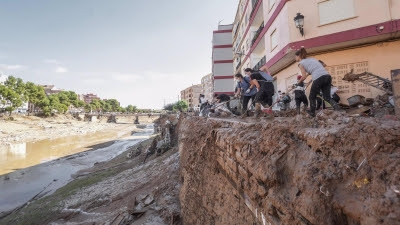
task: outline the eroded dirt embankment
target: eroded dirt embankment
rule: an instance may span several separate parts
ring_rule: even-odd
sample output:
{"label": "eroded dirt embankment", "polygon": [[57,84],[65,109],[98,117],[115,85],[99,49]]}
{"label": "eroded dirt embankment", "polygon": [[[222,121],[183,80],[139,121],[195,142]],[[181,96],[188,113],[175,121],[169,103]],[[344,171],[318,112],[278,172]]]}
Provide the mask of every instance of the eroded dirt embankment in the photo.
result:
{"label": "eroded dirt embankment", "polygon": [[181,121],[179,147],[181,167],[181,177],[182,187],[180,192],[181,214],[184,224],[281,224],[368,225],[385,224],[389,225],[400,224],[400,123],[396,121],[385,121],[368,118],[350,118],[340,114],[323,115],[315,120],[301,117],[270,120],[205,119],[196,117],[188,117]]}

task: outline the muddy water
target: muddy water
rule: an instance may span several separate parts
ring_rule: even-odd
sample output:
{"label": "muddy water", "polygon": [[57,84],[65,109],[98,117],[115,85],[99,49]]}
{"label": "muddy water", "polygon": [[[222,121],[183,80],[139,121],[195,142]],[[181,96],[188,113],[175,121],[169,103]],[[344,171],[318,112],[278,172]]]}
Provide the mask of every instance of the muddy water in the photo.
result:
{"label": "muddy water", "polygon": [[[19,170],[0,177],[0,213],[6,211],[10,210],[23,204],[39,193],[43,195],[52,193],[57,189],[63,186],[71,180],[71,175],[80,170],[92,167],[94,163],[109,160],[125,151],[129,147],[141,141],[148,139],[153,132],[153,128],[150,124],[146,129],[127,137],[121,137],[115,141],[82,148],[86,143],[90,143],[90,139],[103,138],[107,135],[100,133],[90,136],[73,137],[42,141],[34,143],[24,143],[17,145],[9,146],[5,151],[0,149],[1,154],[0,157],[1,173],[7,173],[7,171]],[[82,152],[83,149],[90,150]]]}

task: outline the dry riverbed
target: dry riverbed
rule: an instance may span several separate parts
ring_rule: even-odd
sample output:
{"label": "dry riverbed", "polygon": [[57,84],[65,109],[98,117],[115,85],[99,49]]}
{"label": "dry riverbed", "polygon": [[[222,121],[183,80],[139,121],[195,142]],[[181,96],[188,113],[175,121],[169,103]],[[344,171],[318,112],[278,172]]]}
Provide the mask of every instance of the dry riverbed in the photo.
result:
{"label": "dry riverbed", "polygon": [[119,124],[107,123],[103,121],[91,123],[76,120],[71,116],[61,115],[49,118],[41,118],[33,116],[13,116],[11,121],[8,117],[0,118],[0,144],[7,144],[37,141],[47,139],[53,139],[63,137],[88,134],[100,131],[114,131],[123,130],[133,124]]}

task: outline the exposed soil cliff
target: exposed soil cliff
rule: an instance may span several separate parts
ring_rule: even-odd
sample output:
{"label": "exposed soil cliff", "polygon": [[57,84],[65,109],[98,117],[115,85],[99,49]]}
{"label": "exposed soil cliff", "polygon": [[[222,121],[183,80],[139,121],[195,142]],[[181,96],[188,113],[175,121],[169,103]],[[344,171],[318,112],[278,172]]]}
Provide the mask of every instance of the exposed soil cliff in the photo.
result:
{"label": "exposed soil cliff", "polygon": [[318,119],[308,119],[300,117],[265,120],[206,119],[197,117],[187,117],[181,121],[179,143],[181,180],[182,184],[180,193],[181,213],[184,224],[279,224],[292,225],[296,224],[353,225],[400,224],[400,123],[396,121],[387,121],[368,118],[350,118],[338,113],[321,114]]}

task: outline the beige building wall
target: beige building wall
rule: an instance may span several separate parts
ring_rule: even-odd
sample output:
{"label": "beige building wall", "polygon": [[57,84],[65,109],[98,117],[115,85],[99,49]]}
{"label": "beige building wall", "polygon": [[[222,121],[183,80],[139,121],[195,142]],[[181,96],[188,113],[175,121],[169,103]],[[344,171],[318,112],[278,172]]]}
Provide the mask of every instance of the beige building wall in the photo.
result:
{"label": "beige building wall", "polygon": [[213,89],[214,85],[213,82],[212,73],[209,74],[205,76],[201,79],[202,93],[209,102],[211,102],[213,98],[213,93],[214,93]]}
{"label": "beige building wall", "polygon": [[[290,40],[291,42],[339,32],[345,30],[349,30],[376,24],[400,18],[400,1],[396,0],[332,0],[328,1],[324,0],[318,0],[314,1],[310,4],[310,0],[293,0],[295,1],[290,1],[286,4],[290,23],[287,24],[290,26]],[[293,19],[299,11],[301,13],[305,16],[304,28],[305,32],[305,37],[301,37],[301,36],[293,21]],[[326,17],[330,17],[330,23],[319,23]],[[342,13],[340,12],[344,10],[348,12]],[[323,9],[324,4],[326,9]]]}
{"label": "beige building wall", "polygon": [[[375,88],[357,82],[353,84],[342,81],[342,76],[354,67],[356,73],[367,71],[385,78],[390,78],[390,70],[400,69],[400,51],[399,47],[400,29],[400,0],[394,0],[264,0],[260,0],[261,6],[251,19],[250,14],[256,4],[251,0],[240,0],[233,28],[234,52],[245,50],[242,55],[234,54],[234,69],[238,72],[242,72],[245,67],[253,68],[264,53],[265,60],[276,80],[276,89],[287,92],[287,88],[296,82],[296,77],[300,72],[294,58],[294,52],[302,46],[306,48],[310,56],[324,61],[328,66],[328,71],[333,75],[333,84],[338,86],[342,103],[347,104],[347,98],[357,94],[370,98],[383,93]],[[248,26],[252,32],[259,24],[261,14],[264,21],[264,28],[257,43],[249,48],[247,42],[252,39],[254,32],[244,33]],[[304,27],[304,37],[300,34],[299,29],[295,27],[294,18],[298,12],[305,16]]]}
{"label": "beige building wall", "polygon": [[202,85],[200,84],[196,85],[193,85],[181,91],[181,100],[186,101],[188,104],[190,109],[191,108],[199,106],[199,96],[202,91]]}
{"label": "beige building wall", "polygon": [[[359,82],[350,83],[342,80],[343,76],[353,68],[355,73],[360,73],[367,71],[384,78],[391,79],[391,70],[400,69],[400,60],[398,60],[400,51],[400,40],[397,41],[384,43],[379,44],[334,52],[315,55],[311,57],[324,61],[327,65],[327,70],[332,75],[333,83],[339,89],[338,94],[341,98],[341,103],[348,104],[347,98],[358,94],[370,98],[383,94],[383,92],[375,88]],[[289,67],[276,74],[278,90],[287,91],[290,86],[296,82],[296,77],[300,74],[300,70],[298,68],[298,63],[294,63]],[[308,82],[311,78],[309,77],[306,82]]]}

